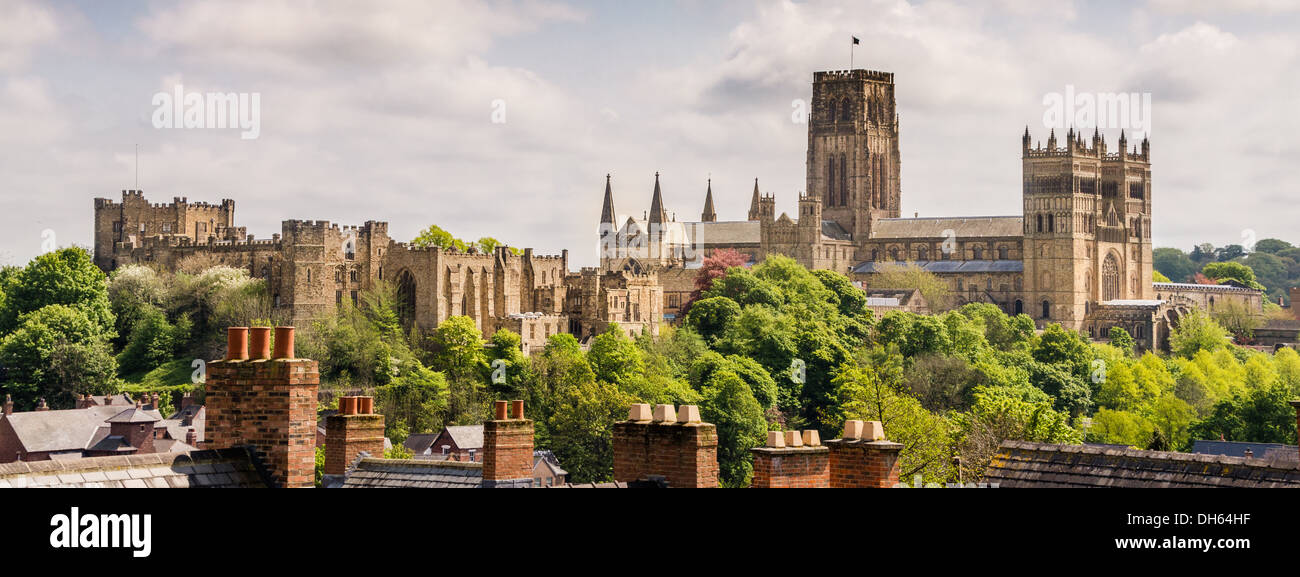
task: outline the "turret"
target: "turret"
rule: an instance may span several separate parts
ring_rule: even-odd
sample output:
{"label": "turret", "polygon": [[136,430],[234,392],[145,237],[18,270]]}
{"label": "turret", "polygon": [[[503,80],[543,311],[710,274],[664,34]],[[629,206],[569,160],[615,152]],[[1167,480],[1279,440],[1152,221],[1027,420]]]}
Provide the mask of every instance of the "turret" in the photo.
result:
{"label": "turret", "polygon": [[655,182],[651,205],[648,220],[653,231],[656,225],[661,225],[669,221],[664,207],[659,179],[659,172],[655,173]]}
{"label": "turret", "polygon": [[612,196],[611,175],[607,173],[607,180],[605,189],[600,224],[614,226],[616,215]]}
{"label": "turret", "polygon": [[1022,140],[1022,151],[1027,154],[1031,147],[1031,139],[1028,125],[1026,125],[1025,131]]}
{"label": "turret", "polygon": [[1054,133],[1054,127],[1050,132],[1047,147],[1048,152],[1054,152],[1057,148],[1057,140]]}
{"label": "turret", "polygon": [[714,203],[711,188],[711,178],[709,178],[704,208],[701,217],[701,222],[716,222],[717,216],[714,207]]}
{"label": "turret", "polygon": [[757,177],[755,179],[754,186],[752,195],[751,204],[748,215],[748,221],[757,221],[762,220],[761,201],[761,196]]}

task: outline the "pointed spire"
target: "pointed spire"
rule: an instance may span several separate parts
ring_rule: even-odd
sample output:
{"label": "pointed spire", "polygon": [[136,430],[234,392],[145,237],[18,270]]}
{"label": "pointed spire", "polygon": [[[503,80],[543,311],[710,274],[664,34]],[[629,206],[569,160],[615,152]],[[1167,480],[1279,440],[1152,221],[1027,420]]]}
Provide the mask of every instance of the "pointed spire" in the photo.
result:
{"label": "pointed spire", "polygon": [[757,177],[755,180],[750,209],[748,215],[748,220],[753,221],[761,220],[761,196]]}
{"label": "pointed spire", "polygon": [[655,183],[651,205],[648,217],[649,224],[661,224],[669,221],[663,205],[661,189],[659,179],[659,172],[655,173]]}
{"label": "pointed spire", "polygon": [[701,222],[716,222],[716,215],[711,187],[711,179],[709,177],[704,208],[701,218]]}
{"label": "pointed spire", "polygon": [[603,203],[601,219],[600,224],[613,224],[616,217],[616,213],[614,207],[612,195],[611,180],[611,175],[607,173],[607,179]]}

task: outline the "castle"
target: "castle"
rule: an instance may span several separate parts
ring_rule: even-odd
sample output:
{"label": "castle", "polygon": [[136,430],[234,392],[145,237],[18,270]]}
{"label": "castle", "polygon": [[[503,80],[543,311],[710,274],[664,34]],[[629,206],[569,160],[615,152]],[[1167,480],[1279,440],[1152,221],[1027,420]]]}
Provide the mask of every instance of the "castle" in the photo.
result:
{"label": "castle", "polygon": [[125,190],[120,202],[102,198],[95,199],[94,259],[105,272],[131,264],[144,264],[175,272],[189,258],[201,258],[203,265],[218,264],[239,268],[266,282],[274,311],[301,327],[347,303],[356,304],[361,293],[386,281],[394,286],[403,325],[429,331],[451,316],[463,315],[472,318],[485,338],[502,327],[522,335],[525,352],[544,343],[550,335],[566,331],[585,341],[615,322],[631,336],[646,330],[656,335],[662,318],[662,290],[654,272],[603,271],[593,267],[569,274],[567,250],[560,255],[537,255],[529,248],[519,254],[504,245],[491,253],[413,246],[390,239],[386,222],[369,221],[360,226],[342,226],[323,221],[287,220],[271,239],[256,239],[234,223],[234,201],[225,199],[218,204],[192,203],[179,196],[169,203],[149,203],[139,190]]}
{"label": "castle", "polygon": [[1213,310],[1217,301],[1234,300],[1262,313],[1262,293],[1234,287],[1153,282],[1150,140],[1131,145],[1122,133],[1113,152],[1096,130],[1089,141],[1071,128],[1060,143],[1052,130],[1045,147],[1033,144],[1027,127],[1022,138],[1023,212],[1022,216],[901,218],[899,127],[893,74],[866,70],[815,72],[808,131],[806,192],[798,198],[798,218],[775,214],[775,196],[761,193],[756,179],[746,221],[718,221],[710,181],[706,188],[704,206],[699,222],[678,222],[667,219],[658,174],[646,219],[622,218],[615,211],[611,180],[607,177],[600,225],[601,267],[606,271],[656,272],[664,285],[664,313],[674,319],[689,296],[700,261],[717,249],[736,249],[757,262],[774,253],[790,256],[808,268],[844,271],[870,291],[873,276],[891,264],[910,262],[948,282],[955,306],[973,302],[993,303],[1009,314],[1029,314],[1040,328],[1052,322],[1103,339],[1111,326],[1123,327],[1146,349],[1162,346],[1181,315],[1192,307]]}

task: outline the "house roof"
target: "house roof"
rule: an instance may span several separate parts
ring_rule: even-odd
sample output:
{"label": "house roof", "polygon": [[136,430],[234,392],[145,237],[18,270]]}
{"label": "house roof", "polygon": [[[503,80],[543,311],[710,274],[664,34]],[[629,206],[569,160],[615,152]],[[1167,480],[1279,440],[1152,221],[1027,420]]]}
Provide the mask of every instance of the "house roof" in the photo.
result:
{"label": "house roof", "polygon": [[878,219],[874,224],[870,238],[877,240],[927,238],[946,238],[951,235],[961,239],[984,237],[1018,237],[1023,235],[1023,216],[987,216],[981,217],[905,218]]}
{"label": "house roof", "polygon": [[381,459],[365,457],[359,460],[347,474],[342,484],[342,488],[476,488],[482,485],[482,462],[467,462],[406,459]]}
{"label": "house roof", "polygon": [[445,427],[445,431],[452,439],[460,450],[479,449],[483,447],[483,425],[473,425],[471,426],[449,426]]}
{"label": "house roof", "polygon": [[154,423],[162,420],[157,411],[148,411],[135,407],[121,411],[104,422],[115,423]]}
{"label": "house roof", "polygon": [[126,405],[102,405],[79,409],[37,411],[14,413],[3,417],[13,429],[24,450],[30,453],[77,450],[85,449],[91,442],[97,431],[106,420],[122,412]]}
{"label": "house roof", "polygon": [[51,460],[0,464],[0,488],[39,487],[167,488],[214,487],[249,488],[267,487],[271,484],[260,471],[251,454],[244,448],[97,457],[69,460]]}
{"label": "house roof", "polygon": [[419,455],[428,450],[439,435],[434,433],[420,433],[410,435],[403,444],[405,448],[409,450],[415,455]]}
{"label": "house roof", "polygon": [[1007,487],[1300,487],[1300,468],[1263,459],[1074,445],[1059,445],[1005,440],[993,458],[983,480]]}
{"label": "house roof", "polygon": [[547,467],[553,476],[568,475],[567,471],[561,468],[557,457],[549,450],[539,450],[534,452],[534,464],[533,469],[536,471],[539,465]]}
{"label": "house roof", "polygon": [[1300,451],[1296,446],[1276,443],[1260,443],[1208,440],[1194,440],[1192,452],[1197,454],[1222,455],[1237,457],[1245,457],[1245,451],[1250,450],[1254,457],[1270,460],[1276,459],[1281,460],[1295,461],[1300,460]]}

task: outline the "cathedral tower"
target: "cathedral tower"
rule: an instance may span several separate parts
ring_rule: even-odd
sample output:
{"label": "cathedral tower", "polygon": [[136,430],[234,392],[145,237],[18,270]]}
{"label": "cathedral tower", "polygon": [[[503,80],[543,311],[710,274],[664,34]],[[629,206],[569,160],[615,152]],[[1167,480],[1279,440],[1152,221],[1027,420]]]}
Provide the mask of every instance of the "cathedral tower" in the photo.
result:
{"label": "cathedral tower", "polygon": [[1154,299],[1151,235],[1151,183],[1148,140],[1128,151],[1127,135],[1121,134],[1117,153],[1108,153],[1100,134],[1095,131],[1090,145],[1071,128],[1060,145],[1053,129],[1045,147],[1033,145],[1027,128],[1022,138],[1024,214],[1024,248],[1025,311],[1042,325],[1055,321],[1076,330],[1098,302]]}
{"label": "cathedral tower", "polygon": [[869,237],[873,222],[880,218],[898,218],[900,214],[900,164],[898,128],[893,73],[860,70],[815,72],[808,134],[807,167],[807,192],[823,201],[823,218],[834,221],[860,241]]}

